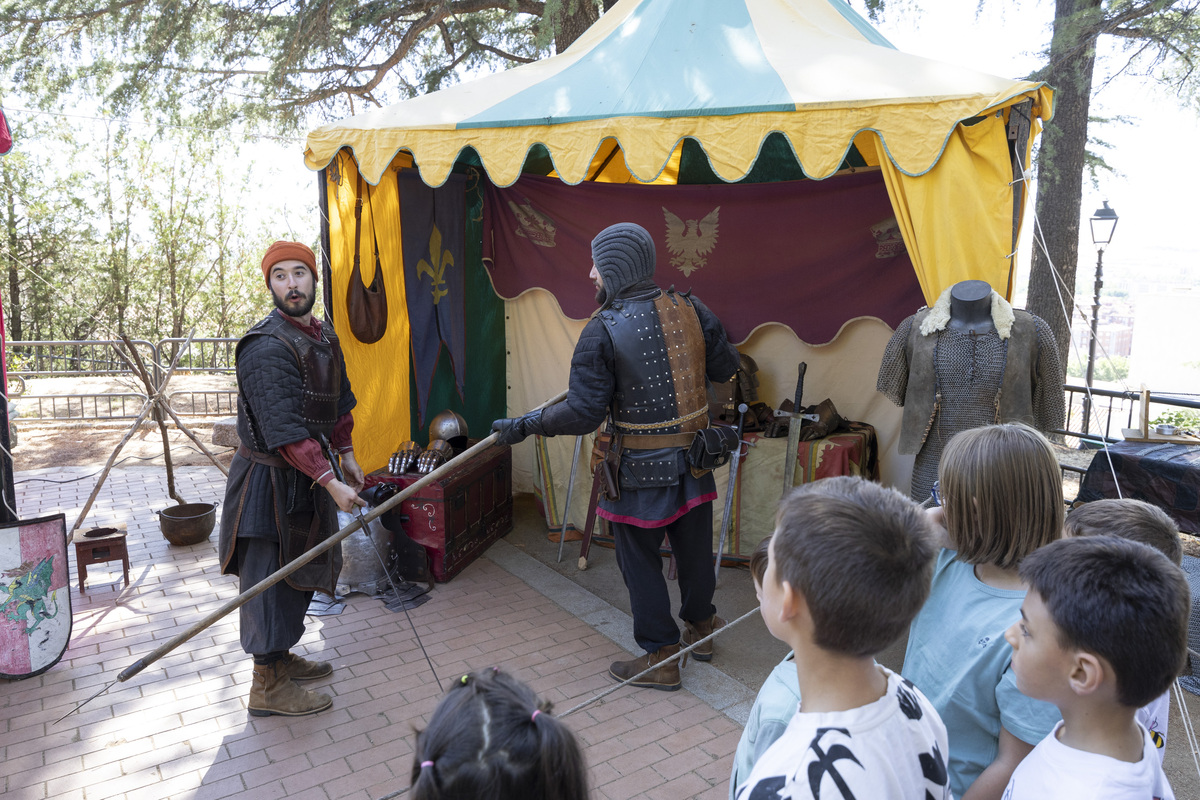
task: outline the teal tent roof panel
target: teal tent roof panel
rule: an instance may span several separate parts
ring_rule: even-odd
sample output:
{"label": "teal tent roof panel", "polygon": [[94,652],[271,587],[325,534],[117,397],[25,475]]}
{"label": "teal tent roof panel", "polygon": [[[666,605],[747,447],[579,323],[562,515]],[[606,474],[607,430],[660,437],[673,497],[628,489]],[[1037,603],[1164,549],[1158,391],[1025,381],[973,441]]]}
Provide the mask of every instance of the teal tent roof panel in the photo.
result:
{"label": "teal tent roof panel", "polygon": [[[562,71],[457,124],[461,128],[543,125],[624,116],[697,116],[795,110],[794,99],[763,52],[744,0],[656,0],[638,5],[627,22]],[[697,21],[687,26],[668,24],[690,16]],[[544,112],[546,116],[530,117],[532,108]]]}

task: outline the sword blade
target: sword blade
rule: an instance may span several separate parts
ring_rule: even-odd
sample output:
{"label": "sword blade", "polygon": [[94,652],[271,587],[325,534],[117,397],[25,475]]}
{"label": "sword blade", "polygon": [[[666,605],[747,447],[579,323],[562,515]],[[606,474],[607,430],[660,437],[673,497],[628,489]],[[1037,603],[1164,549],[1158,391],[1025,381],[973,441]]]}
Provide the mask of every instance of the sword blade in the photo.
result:
{"label": "sword blade", "polygon": [[570,509],[570,504],[575,482],[581,450],[582,436],[576,436],[573,458],[570,470],[560,532],[560,538],[558,551],[557,562],[561,563],[563,548],[566,540]]}

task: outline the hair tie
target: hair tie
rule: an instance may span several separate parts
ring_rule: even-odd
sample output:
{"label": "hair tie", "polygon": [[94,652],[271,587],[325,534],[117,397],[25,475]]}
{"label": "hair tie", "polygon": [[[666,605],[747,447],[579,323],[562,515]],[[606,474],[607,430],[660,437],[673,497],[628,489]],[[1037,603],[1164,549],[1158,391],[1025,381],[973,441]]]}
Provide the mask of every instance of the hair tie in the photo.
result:
{"label": "hair tie", "polygon": [[428,760],[421,762],[420,767],[422,770],[426,768],[430,768],[434,766],[434,761]]}
{"label": "hair tie", "polygon": [[530,718],[532,723],[533,722],[541,712],[540,713],[540,709],[536,709],[532,712],[531,718]]}

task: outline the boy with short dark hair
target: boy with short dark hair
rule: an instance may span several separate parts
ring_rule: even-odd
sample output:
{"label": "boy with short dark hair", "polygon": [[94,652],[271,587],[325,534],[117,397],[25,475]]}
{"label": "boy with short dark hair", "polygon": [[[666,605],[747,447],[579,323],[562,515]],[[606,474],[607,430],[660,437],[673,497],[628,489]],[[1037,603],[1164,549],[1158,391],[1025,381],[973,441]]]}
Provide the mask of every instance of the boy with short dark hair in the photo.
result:
{"label": "boy with short dark hair", "polygon": [[1005,800],[1052,797],[1058,800],[1175,799],[1147,731],[1134,719],[1139,708],[1168,689],[1185,660],[1190,599],[1184,573],[1159,552],[1140,543],[1103,535],[1059,540],[1040,549],[1023,560],[1019,575],[1029,586],[1020,620],[1005,634],[1014,651],[1012,665],[1020,692],[1057,705],[1064,720],[1017,766],[1005,792]]}
{"label": "boy with short dark hair", "polygon": [[1086,503],[1071,510],[1066,516],[1064,524],[1065,537],[1100,535],[1111,535],[1145,544],[1158,550],[1177,566],[1182,563],[1182,543],[1178,525],[1165,511],[1149,503],[1132,499],[1105,499]]}
{"label": "boy with short dark hair", "polygon": [[762,615],[772,635],[792,646],[801,701],[784,734],[764,753],[737,792],[738,800],[790,797],[794,800],[833,796],[912,800],[949,797],[945,762],[948,746],[944,724],[926,698],[909,682],[875,663],[874,657],[904,632],[928,595],[936,546],[934,534],[921,508],[896,492],[858,478],[840,477],[823,480],[794,489],[781,503],[762,584]]}
{"label": "boy with short dark hair", "polygon": [[[1149,503],[1132,499],[1104,499],[1083,504],[1067,514],[1064,525],[1064,537],[1111,535],[1148,545],[1160,551],[1178,567],[1182,562],[1182,542],[1177,524],[1165,511]],[[1157,750],[1159,761],[1163,762],[1168,733],[1170,689],[1139,709],[1136,719],[1148,730]]]}

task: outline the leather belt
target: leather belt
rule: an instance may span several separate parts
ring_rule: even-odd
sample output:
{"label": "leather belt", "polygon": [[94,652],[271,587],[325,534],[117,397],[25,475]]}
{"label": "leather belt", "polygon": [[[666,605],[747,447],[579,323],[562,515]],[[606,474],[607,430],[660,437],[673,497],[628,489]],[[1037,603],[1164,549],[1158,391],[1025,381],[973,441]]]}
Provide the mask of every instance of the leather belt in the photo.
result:
{"label": "leather belt", "polygon": [[696,431],[685,433],[663,434],[624,434],[621,439],[621,448],[627,450],[647,450],[680,447],[690,447],[696,436]]}
{"label": "leather belt", "polygon": [[280,456],[257,452],[251,450],[243,444],[239,444],[237,451],[238,455],[255,463],[261,464],[276,468],[285,469],[290,466],[287,461]]}

